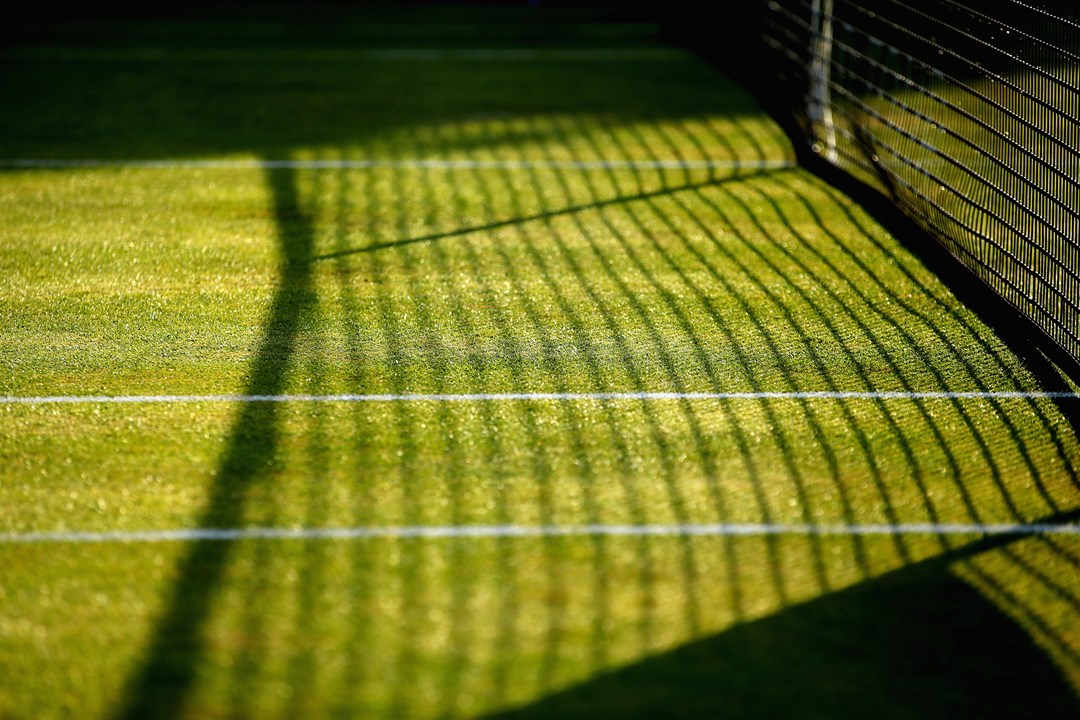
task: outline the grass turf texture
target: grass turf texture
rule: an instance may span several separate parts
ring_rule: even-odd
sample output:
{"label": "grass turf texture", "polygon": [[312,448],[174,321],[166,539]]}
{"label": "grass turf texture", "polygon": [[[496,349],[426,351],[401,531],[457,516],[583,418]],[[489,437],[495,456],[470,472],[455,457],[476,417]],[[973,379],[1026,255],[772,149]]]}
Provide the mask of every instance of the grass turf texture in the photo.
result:
{"label": "grass turf texture", "polygon": [[[801,171],[548,167],[100,168],[0,171],[0,395],[881,390],[1045,390],[1015,355],[927,269],[847,198]],[[23,717],[634,715],[948,716],[964,713],[1060,716],[1077,708],[1080,543],[1073,536],[1002,539],[928,535],[897,537],[596,537],[330,540],[209,543],[0,544],[0,716]],[[3,405],[0,409],[0,530],[8,533],[234,527],[337,527],[730,523],[1005,523],[1076,517],[1078,439],[1058,407],[1046,399],[765,399],[344,404]],[[495,48],[526,35],[563,47],[662,47],[643,25],[579,24],[536,38],[542,10],[490,22],[462,11],[366,29],[361,15],[344,18],[321,44],[303,23],[72,26],[29,33],[4,51],[0,156],[9,158],[573,161],[776,160],[792,156],[786,139],[740,90],[707,65],[675,51],[664,60],[376,60],[327,54],[362,47],[469,47],[468,33]],[[209,47],[259,59],[190,59]]]}

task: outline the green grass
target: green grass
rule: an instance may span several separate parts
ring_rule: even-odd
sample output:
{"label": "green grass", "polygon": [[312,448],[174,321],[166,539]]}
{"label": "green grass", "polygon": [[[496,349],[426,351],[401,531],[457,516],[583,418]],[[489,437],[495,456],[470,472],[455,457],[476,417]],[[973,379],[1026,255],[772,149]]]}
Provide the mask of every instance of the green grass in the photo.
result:
{"label": "green grass", "polygon": [[[107,167],[0,171],[0,395],[700,392],[1047,390],[1031,369],[929,270],[850,199],[800,169],[589,169],[548,167],[204,168]],[[1074,536],[1003,538],[932,534],[897,537],[589,537],[0,544],[0,717],[650,716],[943,717],[996,714],[1061,716],[1076,709],[1080,687],[1080,546]],[[801,524],[1002,523],[1075,520],[1080,442],[1063,410],[1050,399],[784,399],[246,404],[0,404],[0,535],[249,527],[548,526],[749,523]],[[524,40],[566,47],[652,47],[647,25],[572,25],[536,38],[536,14],[500,14],[498,27],[461,9],[422,23],[379,15],[379,33],[348,16],[320,43],[304,22],[66,25],[10,45],[0,75],[0,158],[572,161],[591,160],[783,160],[794,154],[782,132],[726,77],[688,54],[663,61],[395,62],[299,59],[289,52],[467,45],[466,30],[494,47]],[[260,61],[189,59],[207,48],[260,51]],[[84,59],[57,59],[76,46]]]}

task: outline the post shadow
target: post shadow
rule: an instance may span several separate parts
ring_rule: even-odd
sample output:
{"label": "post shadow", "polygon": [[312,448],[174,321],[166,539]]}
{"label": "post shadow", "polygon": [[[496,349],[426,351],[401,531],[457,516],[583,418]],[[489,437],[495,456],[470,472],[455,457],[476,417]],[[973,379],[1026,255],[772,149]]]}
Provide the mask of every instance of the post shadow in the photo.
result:
{"label": "post shadow", "polygon": [[[137,673],[130,676],[114,716],[122,720],[140,720],[150,717],[167,719],[183,716],[186,702],[206,650],[206,627],[235,547],[234,542],[195,541],[177,566],[177,580],[156,624]],[[244,391],[248,395],[277,395],[284,391],[299,331],[314,302],[311,277],[314,237],[313,221],[301,209],[294,171],[283,167],[266,169],[266,181],[271,194],[279,249],[279,277]],[[194,527],[210,529],[243,527],[247,500],[250,491],[272,474],[280,436],[278,403],[251,402],[240,404],[203,511]]]}

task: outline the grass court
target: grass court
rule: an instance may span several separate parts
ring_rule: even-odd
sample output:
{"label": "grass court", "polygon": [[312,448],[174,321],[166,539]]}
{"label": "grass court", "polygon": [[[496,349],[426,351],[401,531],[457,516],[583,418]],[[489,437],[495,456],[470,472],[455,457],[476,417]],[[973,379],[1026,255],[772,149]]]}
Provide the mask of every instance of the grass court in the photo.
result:
{"label": "grass court", "polygon": [[791,142],[742,87],[644,22],[614,21],[603,11],[520,5],[500,8],[288,9],[173,19],[23,21],[0,50],[0,579],[0,717],[716,717],[1068,716],[1080,705],[1080,492],[1072,388],[1018,355],[922,261],[848,196],[797,166]]}

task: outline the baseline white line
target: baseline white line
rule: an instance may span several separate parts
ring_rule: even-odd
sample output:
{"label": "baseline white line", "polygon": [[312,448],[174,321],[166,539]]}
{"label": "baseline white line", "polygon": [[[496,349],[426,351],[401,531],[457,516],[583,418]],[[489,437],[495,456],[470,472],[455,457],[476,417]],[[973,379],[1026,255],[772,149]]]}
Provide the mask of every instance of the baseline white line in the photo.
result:
{"label": "baseline white line", "polygon": [[593,392],[571,393],[488,393],[444,394],[328,394],[246,395],[238,394],[192,395],[18,396],[0,396],[0,405],[75,404],[172,403],[222,402],[245,403],[268,402],[273,403],[309,402],[346,403],[556,401],[655,401],[678,400],[808,400],[823,399],[888,400],[1035,399],[1079,399],[1079,393],[1056,391],[937,391],[915,392],[892,391],[796,391],[792,392]]}
{"label": "baseline white line", "polygon": [[1022,535],[1080,535],[1080,524],[977,524],[809,525],[751,524],[601,525],[551,526],[492,525],[305,528],[252,527],[248,528],[87,532],[69,531],[17,533],[0,535],[0,544],[177,542],[257,540],[419,539],[574,537],[591,536],[717,536],[740,537],[783,536],[847,536],[952,535],[984,536]]}
{"label": "baseline white line", "polygon": [[533,161],[507,160],[374,159],[364,160],[237,160],[195,159],[186,160],[168,159],[134,160],[17,158],[13,159],[0,159],[0,168],[21,169],[304,169],[496,169],[523,170],[552,169],[608,170],[613,169],[672,169],[677,170],[700,169],[747,170],[783,169],[796,167],[795,161],[783,159],[745,160],[677,160],[671,159],[649,160],[537,160]]}

